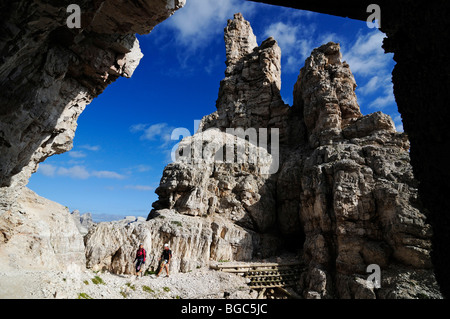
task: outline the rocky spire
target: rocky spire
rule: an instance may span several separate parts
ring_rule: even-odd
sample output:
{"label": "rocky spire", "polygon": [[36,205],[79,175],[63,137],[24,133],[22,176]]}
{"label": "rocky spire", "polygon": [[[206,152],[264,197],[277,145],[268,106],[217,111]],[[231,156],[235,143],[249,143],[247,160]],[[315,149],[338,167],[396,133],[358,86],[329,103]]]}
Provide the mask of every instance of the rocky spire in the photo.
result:
{"label": "rocky spire", "polygon": [[228,20],[228,23],[224,30],[224,35],[225,45],[226,49],[227,65],[233,64],[235,63],[246,55],[252,52],[254,48],[258,47],[257,43],[256,38],[251,27],[250,23],[244,19],[241,13],[236,13],[233,20]]}
{"label": "rocky spire", "polygon": [[347,63],[341,61],[342,55],[340,51],[340,46],[338,43],[330,42],[313,50],[310,57],[306,59],[304,67],[301,70],[297,82],[294,87],[294,107],[298,107],[303,113],[304,120],[310,139],[313,144],[320,141],[324,143],[329,140],[339,136],[342,129],[346,126],[362,116],[355,92],[356,84],[354,77]]}
{"label": "rocky spire", "polygon": [[202,122],[201,127],[203,129],[214,127],[221,129],[241,127],[245,129],[250,128],[272,128],[276,127],[280,129],[280,135],[286,135],[281,132],[286,126],[283,122],[289,109],[282,100],[280,93],[281,83],[281,51],[275,39],[271,37],[262,42],[260,46],[257,45],[256,38],[248,21],[244,20],[242,14],[236,13],[233,20],[228,20],[228,24],[224,31],[224,36],[227,60],[226,65],[225,77],[221,82],[218,97],[216,102],[217,112],[205,117]]}

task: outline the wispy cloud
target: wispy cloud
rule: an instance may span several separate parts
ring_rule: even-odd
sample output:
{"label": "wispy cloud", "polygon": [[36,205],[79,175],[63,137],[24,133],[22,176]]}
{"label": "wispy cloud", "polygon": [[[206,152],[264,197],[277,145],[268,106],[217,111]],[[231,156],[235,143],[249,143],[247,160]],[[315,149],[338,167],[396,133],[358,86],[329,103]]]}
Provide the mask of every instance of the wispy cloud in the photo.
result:
{"label": "wispy cloud", "polygon": [[137,165],[132,168],[133,169],[140,173],[149,171],[151,170],[151,166],[142,164],[138,165]]}
{"label": "wispy cloud", "polygon": [[61,176],[65,176],[76,179],[85,179],[89,178],[91,174],[87,171],[87,169],[83,166],[76,165],[68,168],[64,167],[58,167],[55,171],[56,175]]}
{"label": "wispy cloud", "polygon": [[83,158],[87,156],[83,151],[71,151],[67,154],[71,157],[74,158]]}
{"label": "wispy cloud", "polygon": [[141,175],[143,175],[142,174],[150,171],[151,169],[152,171],[152,166],[143,164],[138,164],[140,165],[135,165],[127,168],[122,171],[128,176]]}
{"label": "wispy cloud", "polygon": [[98,145],[94,145],[84,144],[76,147],[85,150],[85,151],[84,151],[80,150],[73,150],[68,153],[70,157],[78,159],[80,158],[84,158],[87,156],[86,151],[88,151],[95,152],[100,150],[100,146]]}
{"label": "wispy cloud", "polygon": [[65,167],[57,166],[50,164],[45,164],[43,163],[39,165],[38,172],[45,176],[52,177],[60,176],[69,177],[75,179],[87,179],[91,177],[103,178],[112,179],[125,179],[126,176],[113,171],[109,171],[103,170],[102,171],[94,170],[89,171],[85,166],[80,165],[76,165],[69,167]]}
{"label": "wispy cloud", "polygon": [[163,148],[167,147],[171,141],[171,134],[174,128],[166,123],[157,123],[152,125],[148,124],[135,124],[130,127],[130,132],[135,133],[140,133],[140,139],[150,141],[156,141],[161,143],[160,147]]}
{"label": "wispy cloud", "polygon": [[123,188],[128,189],[129,189],[141,191],[150,191],[154,190],[154,188],[150,186],[146,185],[127,185]]}
{"label": "wispy cloud", "polygon": [[280,21],[269,25],[264,32],[264,38],[273,37],[277,42],[280,47],[282,55],[282,62],[283,72],[298,72],[304,61],[311,51],[313,44],[313,39],[310,37],[303,37],[303,26],[296,25]]}
{"label": "wispy cloud", "polygon": [[383,109],[389,106],[395,105],[395,98],[393,92],[393,84],[391,80],[391,74],[388,69],[381,69],[378,75],[374,76],[362,86],[357,89],[357,93],[361,101],[365,101],[368,108],[371,109]]}
{"label": "wispy cloud", "polygon": [[117,179],[123,179],[127,177],[123,175],[113,171],[101,170],[103,171],[92,171],[91,174],[92,176],[100,178]]}
{"label": "wispy cloud", "polygon": [[102,148],[98,145],[94,145],[84,144],[85,145],[80,145],[79,148],[85,149],[91,151],[98,151]]}
{"label": "wispy cloud", "polygon": [[189,0],[184,7],[177,11],[177,13],[167,21],[166,26],[175,31],[175,38],[178,44],[182,45],[193,51],[199,48],[207,47],[211,41],[217,38],[218,35],[221,39],[221,35],[228,19],[232,18],[234,13],[241,12],[245,15],[250,16],[253,12],[255,7],[255,3],[241,0],[229,0],[225,1],[209,0]]}
{"label": "wispy cloud", "polygon": [[378,90],[380,86],[380,82],[384,79],[380,79],[380,76],[376,75],[375,75],[363,86],[358,88],[358,91],[362,94],[364,95],[371,94]]}
{"label": "wispy cloud", "polygon": [[379,109],[377,110],[383,109],[390,105],[395,104],[395,98],[392,92],[388,92],[383,95],[376,98],[376,99],[369,103],[368,108],[373,109]]}
{"label": "wispy cloud", "polygon": [[385,35],[377,29],[366,34],[359,34],[355,42],[350,47],[343,49],[343,59],[347,61],[350,66],[353,73],[364,76],[370,77],[384,71],[389,65],[392,60],[391,55],[386,55],[382,47],[383,40]]}
{"label": "wispy cloud", "polygon": [[55,176],[57,168],[56,166],[49,164],[41,163],[43,164],[39,164],[39,167],[38,172],[45,176],[49,176],[50,177]]}
{"label": "wispy cloud", "polygon": [[294,15],[294,17],[302,17],[302,22],[291,20],[292,16],[286,20],[274,22],[266,27],[263,32],[263,36],[266,38],[271,36],[277,41],[282,53],[282,72],[293,73],[297,73],[300,69],[307,57],[309,57],[314,48],[330,41],[337,41],[337,36],[333,33],[329,33],[317,34],[317,26],[313,21],[309,20],[317,15],[314,14],[310,15],[310,14],[303,13],[299,15]]}
{"label": "wispy cloud", "polygon": [[373,110],[379,110],[396,106],[393,90],[392,77],[392,55],[384,52],[382,45],[385,34],[376,29],[365,34],[360,33],[352,44],[343,48],[343,60],[346,60],[355,76],[359,78],[359,86],[356,91],[359,101],[361,105]]}

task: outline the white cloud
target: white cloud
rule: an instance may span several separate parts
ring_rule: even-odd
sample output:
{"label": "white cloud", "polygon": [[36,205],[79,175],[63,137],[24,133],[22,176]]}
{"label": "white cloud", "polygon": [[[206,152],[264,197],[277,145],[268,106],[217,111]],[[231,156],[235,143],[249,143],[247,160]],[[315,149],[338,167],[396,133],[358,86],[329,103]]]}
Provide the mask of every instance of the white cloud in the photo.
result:
{"label": "white cloud", "polygon": [[293,10],[292,8],[282,7],[290,17],[294,17],[309,18],[319,15],[319,13],[311,11],[297,9]]}
{"label": "white cloud", "polygon": [[140,140],[144,140],[153,141],[158,141],[162,143],[160,147],[163,148],[169,145],[171,141],[171,135],[174,127],[167,125],[169,124],[162,122],[164,123],[158,123],[150,125],[148,124],[135,124],[130,127],[130,131],[133,133],[141,132]]}
{"label": "white cloud", "polygon": [[392,60],[392,56],[384,52],[382,45],[385,34],[377,29],[376,30],[366,34],[360,34],[351,47],[347,48],[343,46],[342,50],[343,54],[343,60],[347,61],[353,73],[362,76],[372,76],[381,72],[384,72]]}
{"label": "white cloud", "polygon": [[91,177],[103,178],[114,179],[123,179],[127,176],[111,171],[96,171],[98,170],[89,171],[85,166],[81,165],[76,165],[69,167],[59,167],[54,165],[48,164],[40,164],[39,167],[38,172],[45,176],[51,177],[60,176],[69,177],[75,179],[87,179]]}
{"label": "white cloud", "polygon": [[378,76],[373,76],[363,87],[359,87],[358,90],[358,92],[364,95],[373,93],[378,90],[378,89],[380,85],[380,77]]}
{"label": "white cloud", "polygon": [[373,32],[359,37],[355,43],[352,48],[352,53],[356,55],[366,55],[364,56],[380,53],[384,55],[384,51],[381,46],[384,38],[385,38],[385,34],[381,32],[376,28]]}
{"label": "white cloud", "polygon": [[100,150],[100,146],[98,145],[94,145],[84,144],[86,145],[82,145],[78,147],[91,151],[98,151]]}
{"label": "white cloud", "polygon": [[154,140],[158,137],[162,137],[164,138],[167,134],[166,129],[167,131],[168,125],[167,123],[159,123],[151,125],[143,130],[143,135],[140,137],[143,139],[150,140]]}
{"label": "white cloud", "polygon": [[313,24],[308,27],[298,24],[296,25],[279,21],[269,25],[263,32],[264,37],[273,37],[277,42],[281,50],[283,72],[298,72],[305,59],[309,56],[313,48],[313,38],[305,35],[314,33],[314,28]]}
{"label": "white cloud", "polygon": [[[73,158],[76,159],[84,158],[88,156],[87,155],[84,151],[77,150],[73,150],[69,152],[68,151],[68,155]],[[79,146],[79,148],[89,151],[96,151],[100,150],[100,146],[96,145],[92,145],[87,144]]]}
{"label": "white cloud", "polygon": [[68,153],[70,157],[75,158],[82,158],[86,157],[86,154],[84,152],[80,151],[71,151]]}
{"label": "white cloud", "polygon": [[178,10],[164,25],[175,31],[175,38],[178,43],[187,47],[192,50],[208,46],[209,42],[221,35],[228,19],[232,19],[234,13],[241,12],[245,17],[251,15],[255,7],[254,3],[241,0],[189,0],[184,7]]}
{"label": "white cloud", "polygon": [[207,74],[211,75],[215,67],[219,66],[218,65],[222,66],[221,61],[221,56],[217,55],[215,57],[211,58],[205,63],[204,68]]}
{"label": "white cloud", "polygon": [[130,132],[134,133],[137,132],[144,130],[147,126],[147,124],[135,124],[130,127]]}
{"label": "white cloud", "polygon": [[146,185],[127,185],[123,188],[128,189],[130,189],[142,191],[152,191],[154,188],[150,186]]}
{"label": "white cloud", "polygon": [[382,109],[388,106],[395,104],[395,98],[393,92],[393,85],[391,79],[391,73],[386,69],[384,70],[380,70],[380,74],[374,76],[363,86],[358,88],[356,92],[360,97],[362,96],[364,101],[369,100],[369,96],[378,96],[372,102],[368,103],[368,107],[372,109]]}
{"label": "white cloud", "polygon": [[297,41],[297,34],[298,28],[280,21],[269,25],[264,34],[267,38],[271,36],[275,38],[280,46],[285,48],[285,50],[290,51],[295,48]]}
{"label": "white cloud", "polygon": [[139,175],[146,172],[150,171],[152,168],[151,166],[142,164],[137,165],[133,166],[132,166],[125,169],[124,172],[125,174],[130,176],[133,175],[137,174]]}
{"label": "white cloud", "polygon": [[58,168],[50,164],[46,164],[42,163],[43,164],[39,164],[39,168],[38,169],[40,173],[46,176],[47,176],[51,177],[55,175],[57,169]]}
{"label": "white cloud", "polygon": [[[323,44],[333,41],[338,42],[338,36],[333,33],[316,34],[317,27],[316,24],[310,21],[306,23],[295,21],[290,21],[288,20],[275,22],[269,25],[264,29],[263,34],[265,38],[272,36],[277,42],[281,49],[282,63],[282,72],[293,73],[298,73],[305,61],[310,55],[313,49]],[[316,15],[301,14],[299,17],[312,17]]]}
{"label": "white cloud", "polygon": [[113,171],[92,171],[91,175],[99,178],[118,179],[123,179],[127,177],[123,175]]}
{"label": "white cloud", "polygon": [[362,86],[358,87],[356,91],[359,102],[364,101],[366,106],[370,109],[380,110],[391,106],[395,106],[395,99],[393,89],[391,70],[392,64],[392,54],[386,54],[382,46],[385,34],[375,28],[373,31],[365,34],[360,33],[357,37],[355,42],[348,46],[343,46],[343,60],[347,61],[355,77],[358,77],[358,82],[367,81]]}
{"label": "white cloud", "polygon": [[151,170],[151,166],[141,164],[139,165],[138,165],[134,168],[139,172],[146,172],[150,170]]}
{"label": "white cloud", "polygon": [[76,179],[86,179],[90,177],[90,174],[84,166],[76,165],[69,168],[61,167],[60,166],[57,170],[56,175],[70,177]]}
{"label": "white cloud", "polygon": [[368,105],[369,108],[374,109],[381,109],[386,108],[386,107],[395,103],[395,98],[392,92],[388,93],[388,94],[380,96],[373,101]]}

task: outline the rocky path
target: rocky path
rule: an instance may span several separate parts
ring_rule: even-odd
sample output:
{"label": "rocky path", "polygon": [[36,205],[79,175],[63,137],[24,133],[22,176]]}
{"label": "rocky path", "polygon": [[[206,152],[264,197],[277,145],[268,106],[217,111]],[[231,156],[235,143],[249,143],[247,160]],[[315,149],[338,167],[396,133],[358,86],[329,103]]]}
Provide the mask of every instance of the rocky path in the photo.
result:
{"label": "rocky path", "polygon": [[188,273],[176,273],[167,278],[164,272],[158,279],[153,274],[137,278],[133,275],[117,275],[105,272],[94,272],[90,270],[73,272],[28,272],[20,271],[4,273],[0,273],[0,298],[66,299],[75,299],[79,298],[96,299],[196,299],[224,298],[224,294],[227,293],[228,298],[257,298],[257,292],[249,289],[245,279],[237,275],[202,268]]}

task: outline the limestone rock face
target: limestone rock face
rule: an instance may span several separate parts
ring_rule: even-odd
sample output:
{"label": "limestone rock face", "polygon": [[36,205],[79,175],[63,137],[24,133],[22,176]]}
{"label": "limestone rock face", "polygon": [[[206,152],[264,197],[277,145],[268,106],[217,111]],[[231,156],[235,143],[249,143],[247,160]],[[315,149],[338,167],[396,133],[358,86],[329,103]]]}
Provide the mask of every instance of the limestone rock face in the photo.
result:
{"label": "limestone rock face", "polygon": [[[304,274],[301,285],[305,297],[314,296],[324,298],[336,295],[345,298],[405,297],[424,293],[413,289],[414,283],[405,279],[388,279],[396,282],[402,287],[376,290],[365,285],[366,267],[371,264],[380,265],[383,276],[390,277],[401,267],[421,273],[424,290],[432,287],[429,296],[439,297],[436,284],[427,287],[427,280],[434,280],[430,260],[430,249],[431,227],[427,223],[417,196],[417,183],[414,179],[408,156],[409,142],[404,134],[396,133],[392,120],[380,112],[362,116],[354,92],[356,86],[348,65],[340,60],[339,44],[329,43],[313,51],[301,71],[294,89],[294,105],[303,115],[306,128],[308,145],[304,145],[304,150],[292,152],[281,168],[277,186],[282,189],[292,187],[289,193],[279,192],[278,202],[283,204],[278,212],[280,217],[302,226],[305,239],[303,246],[303,259],[310,265]],[[298,207],[298,220],[292,207]]]}
{"label": "limestone rock face", "polygon": [[201,217],[196,217],[184,215],[172,210],[165,209],[153,214],[148,221],[132,221],[126,220],[100,223],[90,229],[85,238],[87,266],[94,270],[106,270],[116,273],[122,273],[135,274],[134,259],[140,243],[142,243],[147,252],[147,259],[143,270],[157,270],[164,243],[169,243],[173,256],[170,268],[171,272],[186,272],[208,264],[210,260],[247,260],[252,258],[257,248],[260,237],[257,233],[249,231],[234,224],[225,218],[217,217],[213,220]]}
{"label": "limestone rock face", "polygon": [[[180,144],[179,149],[190,155],[181,157],[166,167],[158,190],[159,200],[153,204],[154,208],[146,222],[138,221],[134,218],[127,218],[119,222],[100,223],[90,229],[85,238],[87,266],[95,270],[104,269],[118,273],[134,273],[134,256],[139,243],[143,243],[149,254],[155,257],[160,251],[165,243],[169,243],[174,254],[171,270],[175,272],[186,272],[200,266],[207,266],[211,260],[250,260],[255,257],[263,258],[274,255],[282,242],[274,232],[276,217],[276,208],[274,198],[274,186],[268,182],[273,157],[265,149],[255,146],[244,140],[218,130],[211,129],[185,139]],[[224,149],[227,139],[234,140],[237,147],[248,148],[243,154],[241,163],[230,162],[216,163],[220,151]],[[146,264],[146,269],[157,268],[158,255]],[[247,158],[253,154],[259,154],[255,163],[249,163]],[[198,156],[199,152],[203,152],[203,156]]]}
{"label": "limestone rock face", "polygon": [[[31,174],[37,170],[39,164],[51,155],[63,153],[71,149],[78,118],[84,108],[110,84],[119,77],[131,77],[142,56],[135,33],[149,33],[153,27],[167,18],[184,5],[185,0],[102,1],[82,0],[75,3],[81,7],[81,28],[70,29],[66,23],[68,16],[67,7],[72,1],[23,0],[3,2],[0,6],[0,176],[0,251],[5,252],[0,260],[0,266],[13,264],[23,268],[62,269],[71,266],[73,257],[79,266],[84,265],[84,254],[79,254],[83,241],[76,225],[65,208],[31,194],[25,187]],[[28,257],[23,260],[12,251],[27,251],[30,256],[36,256],[36,262],[29,262]],[[31,239],[22,240],[22,229]],[[43,201],[52,209],[48,211],[42,208]],[[66,235],[74,244],[68,246]],[[62,216],[56,217],[58,211]]]}
{"label": "limestone rock face", "polygon": [[[263,128],[276,128],[283,131],[286,127],[285,120],[290,107],[283,102],[280,94],[281,82],[281,51],[277,43],[273,38],[269,38],[257,46],[256,39],[249,23],[243,19],[242,14],[236,14],[233,20],[229,20],[224,32],[225,45],[227,58],[225,76],[220,85],[218,98],[216,102],[217,111],[211,115],[204,118],[200,126],[200,130],[205,130],[212,127],[224,130],[228,128],[252,128],[256,129]],[[283,138],[287,134],[280,134]]]}
{"label": "limestone rock face", "polygon": [[89,230],[95,223],[93,222],[91,213],[86,213],[80,216],[80,212],[78,210],[74,210],[71,214],[80,233],[83,236],[87,234]]}
{"label": "limestone rock face", "polygon": [[14,271],[19,270],[33,271],[38,270],[74,271],[84,269],[86,261],[83,241],[74,221],[67,208],[37,195],[27,188],[22,188],[18,203],[18,212],[7,212],[0,216],[0,251],[1,269]]}
{"label": "limestone rock face", "polygon": [[[273,163],[271,154],[266,149],[254,145],[242,138],[214,129],[210,129],[206,131],[184,139],[180,144],[178,150],[185,152],[189,151],[188,156],[179,157],[176,162],[168,165],[164,171],[160,185],[155,192],[159,195],[159,200],[153,204],[155,209],[167,208],[175,209],[181,213],[194,216],[212,216],[219,215],[237,223],[243,227],[263,233],[272,227],[276,219],[274,198],[275,190],[275,185],[270,179],[270,171]],[[227,158],[232,150],[226,148],[231,142],[236,148],[236,152],[227,162]],[[262,213],[263,209],[267,213]]]}
{"label": "limestone rock face", "polygon": [[229,20],[227,25],[225,29],[224,35],[226,50],[226,57],[227,59],[226,64],[229,66],[233,66],[240,60],[245,56],[252,53],[253,49],[257,47],[257,41],[249,22],[244,19],[241,13],[234,14],[234,20]]}
{"label": "limestone rock face", "polygon": [[[214,128],[224,132],[231,128],[278,128],[280,132],[278,154],[279,170],[265,175],[245,164],[213,162],[207,163],[177,161],[165,168],[157,193],[160,199],[153,205],[156,210],[170,208],[186,215],[203,216],[207,219],[223,216],[247,230],[276,239],[267,241],[263,253],[278,252],[280,247],[298,249],[307,267],[296,289],[306,298],[395,298],[440,297],[430,262],[430,244],[431,230],[423,212],[409,160],[409,143],[406,134],[397,133],[390,117],[380,112],[366,115],[361,114],[355,93],[356,84],[348,64],[341,61],[340,44],[331,42],[314,50],[302,69],[294,88],[294,105],[290,107],[283,104],[279,96],[280,78],[279,67],[280,51],[274,39],[268,39],[251,51],[249,47],[254,46],[253,34],[240,15],[235,15],[235,19],[229,21],[225,33],[227,56],[227,69],[219,91],[216,112],[203,118],[198,133],[180,143],[180,150],[187,143],[193,144],[196,139],[202,140],[204,149],[214,148],[212,140],[204,137],[207,129]],[[367,267],[373,263],[381,267],[381,289],[375,288],[368,280]],[[275,156],[268,142],[265,149],[273,161]],[[248,40],[241,39],[241,35],[248,35]]]}
{"label": "limestone rock face", "polygon": [[301,71],[297,82],[294,87],[294,106],[299,108],[303,115],[310,143],[312,147],[331,142],[336,137],[340,135],[342,129],[357,119],[362,117],[355,93],[356,83],[354,78],[347,63],[341,61],[342,56],[340,50],[339,44],[329,43],[314,50],[309,58],[305,61],[305,65]]}

